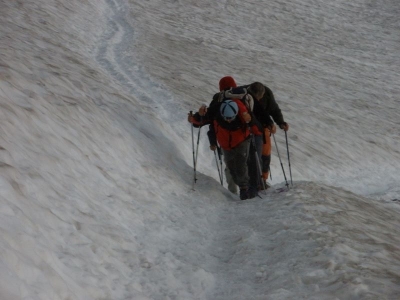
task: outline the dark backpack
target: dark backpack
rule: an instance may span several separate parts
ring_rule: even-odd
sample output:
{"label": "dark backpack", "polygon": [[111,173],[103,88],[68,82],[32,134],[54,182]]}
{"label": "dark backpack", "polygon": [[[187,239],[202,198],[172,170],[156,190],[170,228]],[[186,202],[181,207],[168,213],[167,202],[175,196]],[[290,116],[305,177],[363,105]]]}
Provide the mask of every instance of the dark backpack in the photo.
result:
{"label": "dark backpack", "polygon": [[232,88],[220,92],[218,98],[218,102],[221,102],[228,99],[239,99],[243,102],[250,113],[253,111],[254,104],[254,100],[252,96],[248,93],[247,89],[243,87],[238,87],[236,88]]}
{"label": "dark backpack", "polygon": [[[254,99],[248,92],[246,87],[237,87],[235,88],[231,88],[227,90],[220,92],[219,96],[218,101],[221,102],[227,99],[240,99],[245,105],[247,109],[250,114],[252,119],[249,125],[256,125],[261,133],[262,131],[263,133],[263,127],[259,120],[256,117],[253,112],[254,106],[255,104]],[[259,104],[257,103],[257,105],[261,105]]]}

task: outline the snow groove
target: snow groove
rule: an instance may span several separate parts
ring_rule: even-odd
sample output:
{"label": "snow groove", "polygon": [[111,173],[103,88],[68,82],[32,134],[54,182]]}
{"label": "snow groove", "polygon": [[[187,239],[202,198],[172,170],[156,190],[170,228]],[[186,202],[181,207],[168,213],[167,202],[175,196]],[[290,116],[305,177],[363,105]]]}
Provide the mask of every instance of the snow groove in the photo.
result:
{"label": "snow groove", "polygon": [[173,103],[172,95],[168,92],[166,88],[151,78],[137,61],[134,54],[135,36],[136,32],[132,25],[127,20],[129,17],[129,6],[124,0],[105,0],[110,9],[108,20],[109,25],[99,44],[96,59],[100,64],[127,92],[135,97],[143,104],[155,108],[163,105],[163,109],[159,111],[159,115],[163,120],[167,120],[176,107]]}

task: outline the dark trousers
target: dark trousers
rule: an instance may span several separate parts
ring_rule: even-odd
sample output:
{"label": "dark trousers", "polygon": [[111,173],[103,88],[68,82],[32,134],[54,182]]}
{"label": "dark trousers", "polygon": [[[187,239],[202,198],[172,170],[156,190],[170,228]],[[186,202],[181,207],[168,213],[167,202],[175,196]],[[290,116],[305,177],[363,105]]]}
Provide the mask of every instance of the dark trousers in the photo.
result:
{"label": "dark trousers", "polygon": [[[247,162],[248,166],[249,178],[249,185],[255,188],[258,188],[259,184],[260,184],[261,176],[258,169],[257,163],[260,162],[261,164],[262,159],[263,139],[263,135],[259,136],[255,135],[254,138],[254,143],[251,143],[249,153],[249,157]],[[258,158],[258,162],[257,161],[255,156],[256,154]]]}
{"label": "dark trousers", "polygon": [[249,138],[233,149],[229,150],[224,150],[223,148],[224,160],[226,165],[229,170],[233,180],[240,188],[248,188],[249,184],[249,179],[247,163],[249,152],[250,142]]}

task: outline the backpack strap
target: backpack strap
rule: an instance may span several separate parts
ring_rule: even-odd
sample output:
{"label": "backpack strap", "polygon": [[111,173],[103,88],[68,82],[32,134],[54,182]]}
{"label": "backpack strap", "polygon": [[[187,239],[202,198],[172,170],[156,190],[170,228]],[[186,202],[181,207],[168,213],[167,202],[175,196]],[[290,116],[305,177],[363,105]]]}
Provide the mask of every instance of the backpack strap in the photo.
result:
{"label": "backpack strap", "polygon": [[216,102],[222,102],[226,99],[224,95],[224,92],[226,91],[221,91],[218,96],[218,101]]}
{"label": "backpack strap", "polygon": [[254,104],[254,99],[250,94],[246,94],[243,98],[242,100],[246,106],[246,107],[249,111],[250,112],[252,113],[253,112]]}
{"label": "backpack strap", "polygon": [[249,112],[252,112],[254,107],[254,101],[253,97],[249,94],[246,88],[242,87],[237,87],[239,88],[232,88],[223,92],[223,97],[226,99],[240,99],[246,106]]}

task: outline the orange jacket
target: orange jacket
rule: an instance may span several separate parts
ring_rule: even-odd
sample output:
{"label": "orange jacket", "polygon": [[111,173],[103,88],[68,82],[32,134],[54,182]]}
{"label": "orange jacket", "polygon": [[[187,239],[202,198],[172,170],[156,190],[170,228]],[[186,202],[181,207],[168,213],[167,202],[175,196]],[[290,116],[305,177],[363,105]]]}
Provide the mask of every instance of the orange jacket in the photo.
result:
{"label": "orange jacket", "polygon": [[219,111],[221,103],[219,103],[210,107],[206,115],[212,119],[213,119],[214,130],[218,142],[221,147],[226,150],[230,150],[236,147],[250,136],[250,132],[248,124],[244,121],[243,117],[243,113],[248,112],[243,102],[239,100],[235,99],[233,101],[237,103],[239,110],[237,117],[231,122],[228,122],[224,120]]}

